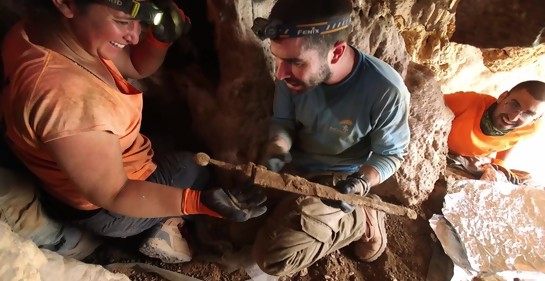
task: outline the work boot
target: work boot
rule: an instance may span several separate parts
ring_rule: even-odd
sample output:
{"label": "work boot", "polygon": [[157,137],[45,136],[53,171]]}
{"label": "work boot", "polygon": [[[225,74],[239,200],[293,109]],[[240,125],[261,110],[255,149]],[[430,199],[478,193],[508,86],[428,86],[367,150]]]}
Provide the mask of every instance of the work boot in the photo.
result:
{"label": "work boot", "polygon": [[186,239],[182,236],[181,232],[184,225],[184,219],[179,217],[174,218],[170,218],[163,222],[158,224],[151,229],[151,234],[141,246],[139,250],[142,253],[147,256],[159,259],[165,263],[181,263],[190,261],[192,258],[192,254]]}
{"label": "work boot", "polygon": [[[387,237],[385,227],[385,218],[386,214],[384,212],[373,209],[367,207],[363,207],[364,212],[367,220],[366,223],[367,228],[362,237],[354,242],[354,252],[359,259],[364,262],[372,262],[382,255],[386,248],[387,242]],[[373,194],[367,196],[375,200],[381,201],[379,196]]]}

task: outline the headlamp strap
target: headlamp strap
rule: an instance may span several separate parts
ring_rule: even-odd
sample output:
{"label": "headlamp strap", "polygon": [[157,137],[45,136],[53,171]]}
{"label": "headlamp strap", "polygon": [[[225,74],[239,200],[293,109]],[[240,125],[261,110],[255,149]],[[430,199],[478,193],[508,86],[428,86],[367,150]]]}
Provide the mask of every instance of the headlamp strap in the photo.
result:
{"label": "headlamp strap", "polygon": [[163,14],[163,11],[156,6],[153,1],[124,0],[90,0],[94,2],[105,4],[117,10],[122,11],[128,14],[133,18],[146,22],[155,24],[155,19],[158,14]]}
{"label": "headlamp strap", "polygon": [[278,37],[283,38],[287,38],[318,35],[323,35],[339,31],[346,28],[350,26],[351,21],[350,17],[334,20],[307,24],[287,25],[278,25],[276,28],[278,32]]}
{"label": "headlamp strap", "polygon": [[308,36],[326,35],[327,34],[337,32],[350,26],[351,22],[351,17],[345,17],[307,24],[286,24],[278,23],[274,21],[270,22],[264,18],[255,18],[252,29],[261,40],[268,38],[273,39],[286,38],[290,38]]}
{"label": "headlamp strap", "polygon": [[140,9],[140,5],[139,1],[135,0],[95,0],[95,2],[101,2],[106,4],[113,8],[124,12],[130,15],[131,15],[131,17],[135,18],[138,13]]}

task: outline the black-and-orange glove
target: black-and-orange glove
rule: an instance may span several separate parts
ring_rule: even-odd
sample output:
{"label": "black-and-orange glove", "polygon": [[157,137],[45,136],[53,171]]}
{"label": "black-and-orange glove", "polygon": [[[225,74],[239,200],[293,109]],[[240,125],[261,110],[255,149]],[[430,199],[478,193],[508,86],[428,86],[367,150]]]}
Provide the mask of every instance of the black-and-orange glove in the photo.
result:
{"label": "black-and-orange glove", "polygon": [[241,222],[264,214],[267,210],[265,203],[267,198],[261,189],[250,186],[237,188],[232,190],[226,190],[218,188],[202,191],[187,189],[183,190],[182,209],[182,213],[187,215],[196,214],[204,214],[216,217],[223,218],[234,221]]}
{"label": "black-and-orange glove", "polygon": [[178,39],[182,34],[186,34],[189,30],[191,26],[191,22],[189,18],[185,14],[172,0],[151,0],[157,7],[163,11],[163,15],[160,23],[156,25],[152,25],[150,28],[153,35],[158,41],[165,43],[171,43]]}

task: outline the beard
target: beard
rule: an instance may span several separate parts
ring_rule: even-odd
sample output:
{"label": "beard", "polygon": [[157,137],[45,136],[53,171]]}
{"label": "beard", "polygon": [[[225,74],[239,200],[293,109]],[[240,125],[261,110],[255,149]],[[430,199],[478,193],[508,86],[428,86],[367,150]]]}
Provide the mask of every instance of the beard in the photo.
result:
{"label": "beard", "polygon": [[288,78],[284,79],[288,86],[292,94],[300,94],[305,93],[309,91],[325,81],[329,80],[332,75],[331,70],[327,64],[328,63],[323,63],[317,72],[313,74],[305,81],[294,78]]}
{"label": "beard", "polygon": [[493,120],[494,127],[502,131],[510,131],[517,128],[521,127],[525,124],[519,121],[511,122],[507,114],[498,114]]}

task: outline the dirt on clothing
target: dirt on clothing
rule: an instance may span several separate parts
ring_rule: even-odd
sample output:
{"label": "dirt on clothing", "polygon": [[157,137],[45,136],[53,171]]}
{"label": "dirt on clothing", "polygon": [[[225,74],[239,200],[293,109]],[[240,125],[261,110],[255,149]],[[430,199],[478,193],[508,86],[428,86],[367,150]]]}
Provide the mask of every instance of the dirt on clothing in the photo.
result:
{"label": "dirt on clothing", "polygon": [[[428,221],[432,214],[439,213],[444,199],[446,187],[445,182],[440,181],[428,200],[420,205],[411,208],[418,213],[418,218],[414,220],[400,216],[388,215],[386,223],[388,238],[388,245],[386,251],[379,259],[372,263],[365,263],[358,261],[352,253],[350,246],[330,254],[309,267],[291,276],[279,277],[280,281],[330,281],[335,280],[344,281],[421,280],[425,280],[433,251],[438,242],[434,237]],[[85,261],[104,265],[121,262],[126,263],[137,262],[148,263],[175,272],[203,280],[240,281],[251,280],[244,268],[234,269],[219,262],[219,256],[228,252],[237,252],[241,247],[223,239],[232,235],[233,227],[226,226],[223,221],[214,219],[207,222],[204,230],[201,222],[188,222],[192,239],[188,240],[197,253],[191,262],[180,264],[165,264],[159,261],[145,257],[136,250],[139,237],[124,239],[114,239],[105,243],[90,257]],[[144,273],[129,270],[122,273],[129,276],[131,280],[167,280],[154,273]],[[235,259],[236,255],[232,255],[230,259]]]}

